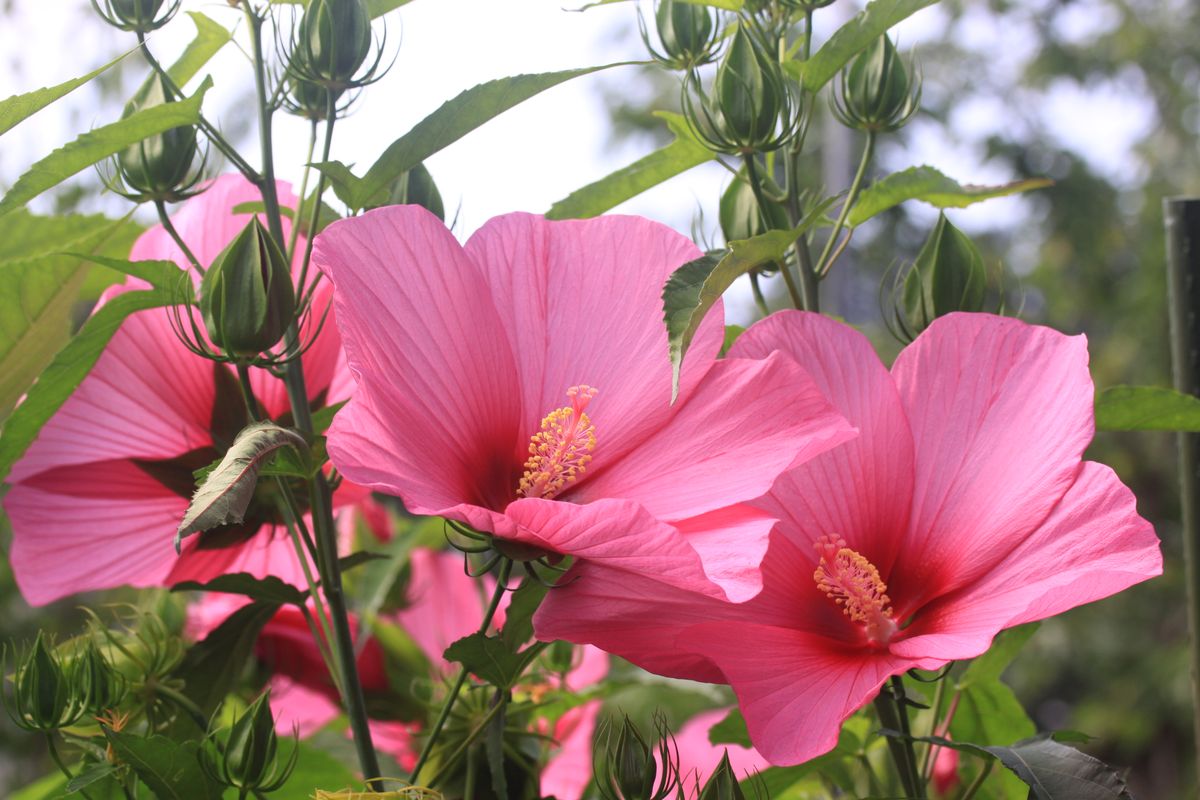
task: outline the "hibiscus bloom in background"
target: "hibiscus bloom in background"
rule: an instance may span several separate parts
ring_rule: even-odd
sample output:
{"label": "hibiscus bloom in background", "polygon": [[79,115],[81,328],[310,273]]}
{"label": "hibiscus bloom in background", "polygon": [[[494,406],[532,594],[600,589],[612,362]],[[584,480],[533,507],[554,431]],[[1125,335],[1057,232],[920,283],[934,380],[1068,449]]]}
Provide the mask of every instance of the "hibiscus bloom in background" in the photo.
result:
{"label": "hibiscus bloom in background", "polygon": [[1151,525],[1137,514],[1134,497],[1108,467],[1080,459],[1094,432],[1093,397],[1085,339],[991,315],[953,314],[937,320],[898,357],[889,374],[861,333],[818,314],[785,311],[751,327],[730,351],[734,357],[765,358],[781,350],[799,361],[861,436],[786,473],[755,506],[780,520],[762,564],[762,593],[743,605],[725,603],[633,579],[618,587],[586,578],[593,566],[578,567],[579,580],[552,593],[539,615],[538,635],[598,643],[644,666],[680,665],[668,652],[680,648],[702,660],[669,674],[732,684],[757,749],[774,764],[798,764],[833,748],[843,720],[873,697],[888,677],[980,655],[1001,629],[1047,617],[1119,591],[1161,573],[1161,553]]}
{"label": "hibiscus bloom in background", "polygon": [[444,516],[493,535],[523,560],[545,551],[610,562],[622,573],[642,572],[722,598],[744,599],[759,591],[756,557],[764,553],[771,520],[745,503],[766,491],[780,471],[853,435],[793,360],[783,355],[762,359],[715,359],[723,339],[722,312],[717,307],[695,335],[682,376],[679,401],[672,407],[667,342],[661,319],[661,287],[673,269],[701,254],[690,241],[662,225],[630,216],[556,222],[521,213],[492,219],[462,247],[436,217],[417,206],[396,206],[334,223],[317,238],[313,260],[334,282],[337,316],[357,389],[328,432],[331,460],[351,481],[400,497],[413,514]]}
{"label": "hibiscus bloom in background", "polygon": [[[189,538],[177,557],[172,540],[194,490],[193,471],[218,459],[247,420],[233,367],[196,356],[181,343],[172,328],[172,310],[159,308],[134,313],[124,322],[79,388],[49,421],[7,479],[14,485],[2,502],[14,528],[11,561],[18,586],[28,602],[36,606],[75,593],[124,585],[156,586],[188,580],[206,580],[228,571],[275,576],[299,585],[304,582],[292,545],[272,509],[251,507],[243,525],[227,526]],[[223,176],[181,207],[171,220],[200,263],[208,265],[250,220],[250,215],[233,213],[235,205],[261,200],[258,190],[239,176]],[[303,357],[310,397],[317,406],[347,398],[351,387],[334,324],[329,323]],[[186,269],[189,263],[161,225],[145,232],[132,247],[131,260],[170,259]],[[262,369],[251,369],[251,379],[259,404],[271,418],[291,417],[284,383]],[[319,288],[308,325],[315,326],[329,301],[329,287]],[[132,280],[108,289],[100,301],[145,284]],[[334,501],[344,502],[362,491],[345,485]],[[281,183],[281,203],[294,206],[296,197]]]}

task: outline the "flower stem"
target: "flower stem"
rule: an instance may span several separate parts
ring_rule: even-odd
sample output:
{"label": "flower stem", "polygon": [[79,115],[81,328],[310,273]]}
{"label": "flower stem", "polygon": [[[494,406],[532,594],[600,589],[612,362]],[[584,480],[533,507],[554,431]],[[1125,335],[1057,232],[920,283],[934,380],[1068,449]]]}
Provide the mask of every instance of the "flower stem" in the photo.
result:
{"label": "flower stem", "polygon": [[834,248],[844,226],[850,210],[856,201],[873,154],[876,135],[874,131],[868,131],[866,135],[866,141],[857,170],[840,211],[834,227],[816,263],[815,270],[817,275],[822,277],[827,274],[841,249],[834,253]]}
{"label": "flower stem", "polygon": [[992,771],[995,762],[989,760],[984,766],[976,778],[967,789],[959,800],[972,800],[983,785],[985,781]]}
{"label": "flower stem", "polygon": [[311,164],[315,150],[317,135],[317,120],[312,120],[310,128],[310,133],[306,158],[300,185],[298,206],[296,210],[286,252],[289,265],[294,260],[295,248],[300,228],[298,224],[300,211],[306,196],[308,182],[311,172]]}
{"label": "flower stem", "polygon": [[[464,667],[460,669],[449,695],[424,745],[416,763],[409,777],[409,784],[415,785],[422,769],[426,764],[438,737],[448,718],[467,676],[467,671]],[[496,587],[478,632],[485,634],[490,625],[505,591],[513,565],[512,560],[506,557],[501,559]]]}
{"label": "flower stem", "polygon": [[[306,289],[307,276],[315,238],[315,232],[320,220],[321,198],[325,189],[325,174],[319,171],[316,189],[314,193],[314,203],[309,222],[308,233],[305,244],[305,249],[299,273],[298,288],[298,295],[303,295]],[[326,112],[325,133],[322,151],[322,162],[329,162],[335,118],[335,103],[332,92],[326,90]],[[303,207],[303,195],[299,205]],[[294,224],[299,225],[298,217]]]}
{"label": "flower stem", "polygon": [[[443,781],[462,756],[478,739],[501,711],[504,705],[503,701],[494,703],[483,718],[453,753],[447,758],[445,763],[429,782],[429,788],[435,787]],[[472,767],[471,753],[468,752],[468,778]],[[465,800],[469,800],[470,796],[469,792],[464,795]]]}
{"label": "flower stem", "polygon": [[201,276],[205,275],[205,270],[172,223],[162,200],[155,200],[154,203],[158,217],[164,229],[177,245],[189,262]]}
{"label": "flower stem", "polygon": [[[743,159],[747,172],[747,177],[755,196],[759,211],[759,215],[765,229],[770,229],[766,198],[759,180],[754,153],[744,153]],[[797,285],[785,260],[781,267],[780,271],[784,279],[789,295],[795,308],[811,310],[810,303],[816,302],[805,295]]]}
{"label": "flower stem", "polygon": [[918,770],[910,729],[903,681],[899,676],[894,676],[889,686],[881,690],[874,703],[882,727],[898,732],[901,736],[887,736],[887,743],[907,798],[915,800],[926,800],[925,785]]}

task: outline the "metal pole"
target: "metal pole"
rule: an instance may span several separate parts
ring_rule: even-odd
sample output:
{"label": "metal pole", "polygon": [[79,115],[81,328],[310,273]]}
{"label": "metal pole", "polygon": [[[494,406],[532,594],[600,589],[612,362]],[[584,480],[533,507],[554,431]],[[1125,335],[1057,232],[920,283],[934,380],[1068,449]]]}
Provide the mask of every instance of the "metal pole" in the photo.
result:
{"label": "metal pole", "polygon": [[[1200,198],[1170,198],[1163,200],[1168,262],[1168,294],[1174,387],[1177,391],[1200,396]],[[1190,640],[1191,679],[1197,769],[1200,769],[1200,579],[1197,560],[1200,556],[1200,434],[1181,432],[1178,436],[1181,485],[1181,499],[1183,546]]]}

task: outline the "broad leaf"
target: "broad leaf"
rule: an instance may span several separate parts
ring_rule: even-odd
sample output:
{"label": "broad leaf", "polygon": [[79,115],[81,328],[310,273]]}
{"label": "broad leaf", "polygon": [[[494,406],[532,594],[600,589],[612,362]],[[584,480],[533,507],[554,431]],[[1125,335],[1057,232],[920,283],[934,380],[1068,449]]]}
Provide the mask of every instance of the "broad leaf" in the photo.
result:
{"label": "broad leaf", "polygon": [[257,486],[259,472],[278,450],[285,447],[295,448],[299,452],[307,452],[308,444],[300,434],[270,422],[260,422],[248,426],[240,432],[216,468],[209,473],[196,491],[176,533],[175,544],[177,552],[183,539],[191,535],[223,525],[241,523]]}
{"label": "broad leaf", "polygon": [[973,660],[957,682],[957,686],[961,691],[976,683],[998,681],[1002,673],[1015,658],[1040,627],[1040,622],[1033,622],[1003,631],[996,637],[988,651]]}
{"label": "broad leaf", "polygon": [[[166,70],[176,87],[182,87],[196,75],[233,37],[230,31],[200,12],[190,11],[188,13],[197,29],[196,37],[189,44],[177,60]],[[141,107],[156,81],[155,73],[151,73],[134,95],[132,101],[133,106]]]}
{"label": "broad leaf", "polygon": [[195,702],[206,716],[211,714],[237,684],[253,652],[255,643],[262,629],[280,608],[279,604],[255,601],[238,609],[206,636],[204,640],[189,648],[177,674],[185,680],[184,693]]}
{"label": "broad leaf", "polygon": [[[963,691],[950,726],[950,734],[955,741],[987,743],[1019,741],[1032,736],[1037,730],[1010,688],[998,680],[976,681]],[[1024,800],[1029,791],[1012,775],[994,772],[987,782],[994,796],[1008,800]]]}
{"label": "broad leaf", "polygon": [[[359,778],[356,772],[348,767],[332,755],[305,741],[300,741],[297,745],[300,749],[295,767],[282,788],[278,792],[265,796],[282,800],[293,798],[311,798],[316,789],[321,789],[331,792],[337,792],[359,783]],[[290,754],[292,745],[289,741],[284,752]]]}
{"label": "broad leaf", "polygon": [[25,452],[47,420],[56,412],[90,371],[114,333],[128,315],[137,311],[171,304],[171,296],[161,290],[125,292],[112,297],[91,316],[66,346],[59,351],[6,422],[0,440],[0,479],[7,476],[12,466]]}
{"label": "broad leaf", "polygon": [[540,582],[527,577],[513,594],[505,613],[504,625],[500,632],[501,638],[508,647],[516,650],[533,636],[532,618],[549,589]]}
{"label": "broad leaf", "polygon": [[475,633],[454,642],[445,650],[444,657],[447,661],[460,662],[465,669],[503,691],[513,687],[531,660],[529,650],[518,652],[507,644],[501,637]]}
{"label": "broad leaf", "polygon": [[175,262],[159,260],[150,260],[132,261],[96,255],[78,254],[78,257],[124,274],[147,282],[154,288],[169,292],[180,292],[180,300],[190,300],[192,285],[186,281],[186,274]]}
{"label": "broad leaf", "polygon": [[179,743],[160,735],[142,737],[105,728],[104,732],[114,752],[121,762],[130,766],[144,784],[161,800],[220,800],[222,792],[201,767],[196,743]]}
{"label": "broad leaf", "polygon": [[41,109],[73,91],[106,71],[135,50],[130,50],[106,64],[87,74],[52,87],[38,89],[27,93],[12,96],[0,102],[0,136]]}
{"label": "broad leaf", "polygon": [[115,772],[116,767],[108,762],[94,763],[81,771],[67,783],[65,790],[67,794],[73,794],[109,777]]}
{"label": "broad leaf", "polygon": [[850,225],[855,226],[878,214],[907,200],[920,200],[939,208],[962,208],[981,201],[1051,186],[1053,181],[1046,179],[1031,179],[990,186],[958,183],[931,166],[917,166],[888,176],[873,184],[862,192],[847,218]]}
{"label": "broad leaf", "polygon": [[815,94],[845,66],[852,58],[874,42],[890,28],[920,10],[937,2],[937,0],[874,0],[836,31],[809,60],[799,65],[804,89]]}
{"label": "broad leaf", "polygon": [[724,718],[709,729],[708,736],[709,742],[715,745],[732,744],[748,748],[753,746],[749,736],[744,717],[739,708],[732,708]]}
{"label": "broad leaf", "polygon": [[83,134],[39,161],[17,180],[0,202],[0,216],[19,208],[33,198],[93,164],[113,155],[146,138],[173,128],[197,123],[204,94],[212,84],[207,79],[194,95],[178,102],[161,104],[135,112],[118,121]]}
{"label": "broad leaf", "polygon": [[573,78],[633,62],[613,64],[541,74],[521,75],[490,81],[468,89],[444,104],[389,146],[361,180],[353,175],[347,167],[339,162],[326,162],[314,165],[331,180],[339,197],[351,207],[357,209],[369,205],[374,197],[385,192],[391,181],[503,112],[540,93]]}
{"label": "broad leaf", "polygon": [[1041,800],[1132,800],[1132,796],[1118,772],[1097,759],[1049,738],[1037,738],[1016,743],[1010,747],[988,746],[983,748],[993,754],[1031,790],[1031,796]]}
{"label": "broad leaf", "polygon": [[283,605],[288,604],[304,607],[308,594],[274,576],[259,578],[247,573],[233,573],[219,576],[207,582],[185,581],[172,585],[172,591],[199,591],[237,594],[256,600]]}
{"label": "broad leaf", "polygon": [[676,138],[670,144],[607,176],[572,193],[552,206],[546,216],[551,219],[586,218],[602,214],[623,202],[687,170],[713,159],[715,154],[695,139],[681,115],[658,111],[659,116],[664,117]]}
{"label": "broad leaf", "polygon": [[1163,387],[1143,386],[1115,386],[1100,392],[1095,401],[1095,421],[1097,429],[1112,431],[1150,430],[1200,432],[1200,398]]}

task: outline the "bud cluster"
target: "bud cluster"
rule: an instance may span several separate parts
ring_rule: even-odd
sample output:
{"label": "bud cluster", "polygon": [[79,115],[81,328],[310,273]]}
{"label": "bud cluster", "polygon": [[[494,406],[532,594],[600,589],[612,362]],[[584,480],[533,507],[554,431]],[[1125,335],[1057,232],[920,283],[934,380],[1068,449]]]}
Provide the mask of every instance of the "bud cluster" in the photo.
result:
{"label": "bud cluster", "polygon": [[895,131],[907,123],[920,107],[921,81],[910,76],[913,67],[904,65],[889,37],[885,34],[858,56],[841,75],[840,94],[833,95],[833,110],[840,122],[849,127],[864,131],[885,132]]}
{"label": "bud cluster", "polygon": [[652,43],[646,23],[639,11],[638,19],[641,36],[653,59],[670,69],[685,71],[714,61],[720,49],[722,21],[720,15],[712,13],[708,7],[678,0],[661,0],[655,5],[654,22],[660,47],[656,48]]}
{"label": "bud cluster", "polygon": [[656,713],[654,720],[657,745],[651,746],[628,716],[624,718],[614,738],[612,719],[606,720],[604,731],[603,764],[594,766],[595,781],[603,800],[663,800],[678,793],[681,788],[678,751],[674,746],[674,740],[663,716]]}
{"label": "bud cluster", "polygon": [[11,676],[12,688],[11,697],[3,694],[5,707],[14,724],[25,730],[45,733],[72,726],[101,714],[119,704],[126,695],[127,684],[108,662],[91,639],[57,647],[40,631],[33,644],[18,662]]}
{"label": "bud cluster", "polygon": [[279,748],[275,720],[270,708],[268,691],[259,696],[232,725],[222,751],[214,746],[204,748],[201,763],[208,775],[224,785],[238,790],[241,795],[275,792],[284,785],[296,766],[300,748],[294,745],[287,761],[280,762],[278,755]]}

